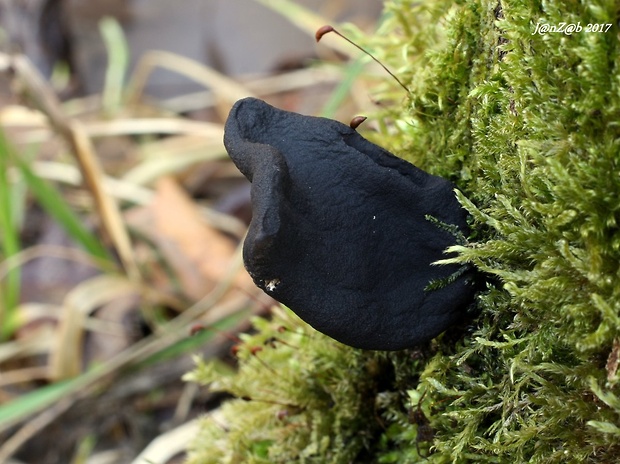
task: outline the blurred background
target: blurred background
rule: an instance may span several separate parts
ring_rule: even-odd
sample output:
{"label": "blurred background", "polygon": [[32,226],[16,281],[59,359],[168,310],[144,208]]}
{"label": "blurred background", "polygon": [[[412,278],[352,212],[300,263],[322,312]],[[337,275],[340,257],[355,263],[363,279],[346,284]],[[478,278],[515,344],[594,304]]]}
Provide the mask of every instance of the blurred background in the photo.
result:
{"label": "blurred background", "polygon": [[273,303],[253,285],[240,260],[240,244],[250,219],[249,184],[229,161],[222,144],[223,124],[234,101],[252,94],[284,109],[348,121],[355,115],[376,111],[376,96],[387,77],[354,47],[332,34],[316,44],[313,33],[323,24],[332,24],[361,44],[379,25],[383,2],[376,0],[25,0],[0,0],[0,463],[182,463],[184,448],[196,432],[195,418],[216,407],[222,399],[181,378],[193,367],[192,355],[220,358],[223,365],[234,369],[235,357],[230,351],[252,315],[266,314]]}

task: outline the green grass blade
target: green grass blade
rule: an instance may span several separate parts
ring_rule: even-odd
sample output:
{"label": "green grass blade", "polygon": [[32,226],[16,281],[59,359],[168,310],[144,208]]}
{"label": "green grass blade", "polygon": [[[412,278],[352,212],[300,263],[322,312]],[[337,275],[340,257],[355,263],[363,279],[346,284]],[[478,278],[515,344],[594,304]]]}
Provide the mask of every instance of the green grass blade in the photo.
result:
{"label": "green grass blade", "polygon": [[80,220],[72,210],[68,207],[60,193],[53,188],[46,182],[34,174],[30,167],[24,161],[19,161],[18,166],[30,189],[46,212],[56,220],[65,230],[68,234],[88,251],[94,257],[104,260],[109,260],[110,256],[95,234],[86,229]]}
{"label": "green grass blade", "polygon": [[60,224],[71,237],[94,257],[106,261],[110,261],[110,256],[107,250],[103,246],[95,234],[88,230],[82,223],[80,219],[69,207],[60,193],[49,184],[35,174],[26,161],[21,158],[0,134],[0,149],[16,166],[21,173],[27,186],[39,202],[43,209]]}
{"label": "green grass blade", "polygon": [[217,338],[226,336],[226,331],[237,327],[244,320],[248,318],[249,311],[243,310],[229,316],[202,330],[191,336],[188,329],[188,335],[180,340],[152,355],[137,365],[137,368],[145,367],[154,364],[183,355],[185,355]]}
{"label": "green grass blade", "polygon": [[[21,396],[10,402],[0,406],[0,433],[31,415],[41,411],[47,407],[89,385],[113,371],[118,370],[120,366],[115,365],[115,358],[105,363],[97,365],[90,370],[73,379],[48,385]],[[236,327],[239,322],[247,318],[249,311],[242,310],[224,318],[195,335],[180,339],[178,335],[173,337],[174,342],[149,355],[136,355],[132,362],[124,363],[122,367],[131,366],[130,372],[134,373],[142,369],[159,362],[186,354],[219,336],[222,336],[221,332]],[[162,342],[154,337],[149,343],[146,339],[143,348]],[[143,350],[144,354],[151,350]],[[134,350],[134,346],[128,350]]]}
{"label": "green grass blade", "polygon": [[366,57],[360,57],[346,67],[344,78],[334,90],[325,104],[320,114],[320,116],[328,118],[334,118],[336,112],[342,105],[345,100],[348,96],[355,81],[361,74],[367,61]]}
{"label": "green grass blade", "polygon": [[10,402],[0,406],[0,430],[7,428],[24,418],[59,400],[69,392],[74,391],[74,385],[77,384],[80,378],[68,380],[48,385],[37,389],[28,394],[22,395]]}
{"label": "green grass blade", "polygon": [[113,115],[120,109],[122,104],[125,85],[125,76],[127,71],[129,59],[129,49],[122,29],[117,20],[106,16],[100,23],[100,31],[107,51],[108,61],[102,98],[102,105],[105,112],[109,115]]}
{"label": "green grass blade", "polygon": [[[14,210],[14,205],[12,198],[14,191],[8,176],[8,170],[10,163],[9,147],[4,135],[0,132],[0,259],[7,259],[20,251],[19,228]],[[9,338],[15,328],[14,309],[19,304],[20,286],[20,270],[14,268],[9,271],[5,282],[0,282],[0,341]]]}

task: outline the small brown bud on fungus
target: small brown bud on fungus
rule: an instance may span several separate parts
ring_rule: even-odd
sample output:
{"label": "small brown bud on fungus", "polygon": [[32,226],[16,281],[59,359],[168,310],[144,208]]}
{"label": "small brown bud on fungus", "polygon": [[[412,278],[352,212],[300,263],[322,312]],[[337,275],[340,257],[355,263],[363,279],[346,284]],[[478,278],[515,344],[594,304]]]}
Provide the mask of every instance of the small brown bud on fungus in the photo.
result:
{"label": "small brown bud on fungus", "polygon": [[305,116],[277,109],[258,99],[246,98],[235,103],[226,122],[224,142],[230,156],[239,169],[251,182],[253,216],[243,248],[244,264],[258,287],[290,308],[316,329],[346,344],[359,348],[389,350],[408,348],[429,341],[461,318],[474,294],[473,271],[455,264],[435,265],[436,261],[446,258],[443,250],[457,243],[457,234],[467,234],[466,213],[457,201],[451,182],[427,173],[368,141],[347,125],[329,119]]}
{"label": "small brown bud on fungus", "polygon": [[353,130],[357,129],[362,123],[366,121],[367,117],[365,116],[356,116],[350,121],[349,125]]}

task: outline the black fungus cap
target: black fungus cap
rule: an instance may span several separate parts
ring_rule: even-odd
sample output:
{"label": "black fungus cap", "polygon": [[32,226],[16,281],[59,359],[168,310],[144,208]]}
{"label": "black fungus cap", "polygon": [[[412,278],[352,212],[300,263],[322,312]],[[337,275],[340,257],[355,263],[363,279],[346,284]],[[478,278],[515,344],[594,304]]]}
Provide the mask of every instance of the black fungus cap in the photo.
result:
{"label": "black fungus cap", "polygon": [[[252,219],[243,249],[244,264],[258,287],[291,309],[316,329],[344,343],[358,348],[388,350],[404,349],[429,341],[461,318],[474,293],[470,272],[461,273],[458,265],[432,265],[446,256],[444,249],[456,243],[456,237],[436,222],[456,226],[463,234],[467,232],[466,213],[456,200],[452,184],[444,179],[427,173],[368,141],[348,126],[330,119],[306,116],[277,109],[258,99],[246,98],[235,103],[226,122],[224,142],[230,156],[239,169],[252,183]],[[429,283],[443,280],[452,282],[434,290],[429,290]]]}

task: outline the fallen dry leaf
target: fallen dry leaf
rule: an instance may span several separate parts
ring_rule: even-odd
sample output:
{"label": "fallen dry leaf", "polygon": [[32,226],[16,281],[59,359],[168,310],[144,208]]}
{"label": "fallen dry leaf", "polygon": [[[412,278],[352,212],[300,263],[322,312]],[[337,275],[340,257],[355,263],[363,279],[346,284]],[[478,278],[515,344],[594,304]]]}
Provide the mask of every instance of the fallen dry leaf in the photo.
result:
{"label": "fallen dry leaf", "polygon": [[[135,209],[128,214],[128,222],[156,244],[158,250],[172,269],[184,295],[193,301],[203,298],[219,282],[224,278],[235,252],[237,245],[231,238],[207,224],[194,202],[171,177],[162,177],[156,182],[154,199],[148,207]],[[249,276],[244,270],[236,277],[235,286],[253,292],[254,287]]]}
{"label": "fallen dry leaf", "polygon": [[108,303],[117,299],[140,294],[140,289],[129,279],[121,275],[104,274],[85,281],[78,285],[67,294],[63,303],[62,313],[54,345],[50,354],[50,378],[57,380],[71,378],[77,375],[82,371],[84,358],[83,341],[86,330],[86,320],[95,310]]}

